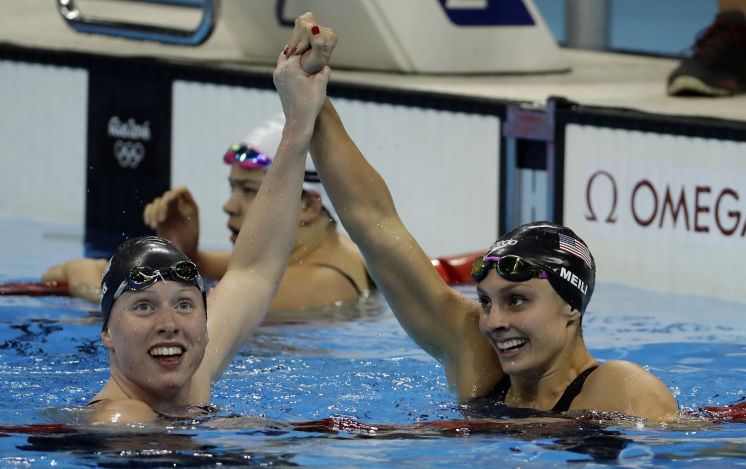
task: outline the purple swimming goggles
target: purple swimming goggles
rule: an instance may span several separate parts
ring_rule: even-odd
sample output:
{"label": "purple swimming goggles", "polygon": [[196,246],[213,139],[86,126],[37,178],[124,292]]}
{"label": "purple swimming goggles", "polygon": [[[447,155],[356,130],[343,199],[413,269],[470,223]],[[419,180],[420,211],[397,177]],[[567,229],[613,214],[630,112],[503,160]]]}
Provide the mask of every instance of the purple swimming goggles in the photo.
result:
{"label": "purple swimming goggles", "polygon": [[232,144],[226,152],[223,158],[226,164],[236,164],[242,168],[247,169],[266,169],[270,165],[272,161],[270,157],[263,153],[261,153],[252,147],[242,144]]}

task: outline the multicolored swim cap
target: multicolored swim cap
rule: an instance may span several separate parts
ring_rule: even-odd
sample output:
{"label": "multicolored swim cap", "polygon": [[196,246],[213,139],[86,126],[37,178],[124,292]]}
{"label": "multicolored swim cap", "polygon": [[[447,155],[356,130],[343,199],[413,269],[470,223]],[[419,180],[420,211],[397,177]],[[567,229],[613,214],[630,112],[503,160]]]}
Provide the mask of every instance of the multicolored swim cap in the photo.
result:
{"label": "multicolored swim cap", "polygon": [[158,279],[167,280],[173,280],[197,287],[202,294],[203,301],[206,309],[206,293],[203,280],[196,267],[188,257],[174,244],[169,240],[155,236],[143,236],[127,240],[119,246],[109,261],[103,275],[101,285],[101,308],[103,319],[103,329],[106,329],[113,304],[123,292],[146,288]]}
{"label": "multicolored swim cap", "polygon": [[552,222],[533,222],[519,226],[498,239],[488,250],[484,257],[497,258],[511,255],[519,257],[539,267],[546,269],[550,283],[559,296],[569,304],[572,308],[584,313],[594,290],[596,268],[594,259],[586,245],[571,229]]}
{"label": "multicolored swim cap", "polygon": [[268,119],[260,125],[250,131],[248,135],[243,139],[241,143],[236,143],[230,146],[223,158],[226,164],[236,164],[245,169],[267,169],[271,163],[281,140],[285,122],[284,114],[280,113]]}

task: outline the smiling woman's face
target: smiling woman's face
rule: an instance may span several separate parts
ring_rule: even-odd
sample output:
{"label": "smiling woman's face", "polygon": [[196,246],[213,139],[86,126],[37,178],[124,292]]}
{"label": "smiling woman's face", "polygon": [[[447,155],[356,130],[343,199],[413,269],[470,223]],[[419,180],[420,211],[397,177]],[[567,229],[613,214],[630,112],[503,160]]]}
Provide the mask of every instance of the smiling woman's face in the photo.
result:
{"label": "smiling woman's face", "polygon": [[571,309],[557,294],[547,279],[534,278],[524,282],[513,282],[503,279],[493,268],[478,285],[477,290],[482,309],[479,323],[481,331],[496,351],[504,372],[509,375],[523,375],[530,378],[541,377],[556,364],[569,340],[572,332],[568,327],[569,320],[578,317],[579,313]]}
{"label": "smiling woman's face", "polygon": [[190,382],[204,356],[208,340],[206,313],[201,293],[198,288],[173,281],[157,281],[148,287],[141,290],[124,292],[114,303],[107,329],[102,332],[102,341],[110,353],[110,366],[112,375],[131,397],[147,400],[149,395],[162,399],[166,396],[175,403],[187,403]]}

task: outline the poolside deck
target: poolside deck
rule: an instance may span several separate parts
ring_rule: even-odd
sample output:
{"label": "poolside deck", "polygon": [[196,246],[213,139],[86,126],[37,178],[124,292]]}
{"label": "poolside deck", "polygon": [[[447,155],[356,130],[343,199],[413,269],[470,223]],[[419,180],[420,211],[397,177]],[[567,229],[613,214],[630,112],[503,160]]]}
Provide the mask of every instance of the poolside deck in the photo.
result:
{"label": "poolside deck", "polygon": [[[409,89],[494,98],[543,102],[550,96],[562,96],[586,105],[625,107],[659,114],[698,116],[746,121],[746,95],[724,98],[675,98],[666,96],[664,86],[667,75],[676,63],[674,59],[562,49],[573,69],[566,73],[523,75],[485,75],[467,76],[415,75],[345,70],[335,70],[332,80],[403,89]],[[234,39],[223,23],[219,21],[213,34],[203,45],[196,47],[174,46],[116,38],[78,34],[66,25],[51,0],[0,0],[5,13],[0,21],[0,42],[53,50],[67,50],[129,56],[149,56],[168,60],[187,61],[213,67],[244,68],[248,70],[270,71],[271,64],[257,62],[242,55]]]}

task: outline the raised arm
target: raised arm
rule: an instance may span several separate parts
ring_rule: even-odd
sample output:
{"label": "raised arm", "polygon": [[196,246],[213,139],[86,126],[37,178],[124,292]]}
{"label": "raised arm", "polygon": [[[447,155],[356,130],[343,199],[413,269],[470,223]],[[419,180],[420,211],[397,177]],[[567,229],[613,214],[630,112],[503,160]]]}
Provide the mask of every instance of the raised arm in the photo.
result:
{"label": "raised arm", "polygon": [[287,263],[297,228],[306,155],[316,116],[324,100],[329,73],[328,67],[313,75],[305,74],[300,67],[300,55],[280,54],[274,78],[286,117],[282,138],[272,163],[248,214],[244,219],[225,274],[208,300],[208,320],[209,342],[205,358],[198,372],[200,382],[206,375],[212,381],[219,377],[250,334],[254,331],[266,315]]}
{"label": "raised arm", "polygon": [[[432,266],[430,260],[400,220],[388,188],[380,176],[367,162],[346,131],[331,101],[327,99],[318,116],[311,144],[311,154],[330,198],[345,228],[364,254],[369,270],[401,324],[416,343],[444,364],[449,381],[464,398],[483,394],[503,375],[493,351],[479,331],[478,323],[480,308],[476,302],[448,287]],[[306,65],[317,65],[328,60],[329,54],[322,50],[314,52],[316,42],[322,42],[326,29],[316,27],[314,17],[308,13],[297,19],[293,39],[299,45],[310,44],[312,48],[305,53]],[[297,47],[291,40],[290,48]]]}
{"label": "raised arm", "polygon": [[220,278],[226,271],[230,255],[230,251],[210,250],[198,249],[200,227],[198,206],[188,189],[184,185],[169,190],[146,205],[142,215],[145,224],[156,231],[157,235],[172,241],[189,257],[197,264],[202,275],[211,278]]}
{"label": "raised arm", "polygon": [[478,325],[480,310],[478,303],[446,285],[433,267],[429,258],[403,224],[397,213],[389,191],[382,178],[367,162],[347,133],[331,102],[327,99],[319,115],[311,145],[311,153],[324,185],[344,227],[363,252],[370,272],[402,326],[418,345],[444,364],[449,382],[465,398],[481,395],[490,389],[502,374],[493,351],[481,334]]}

